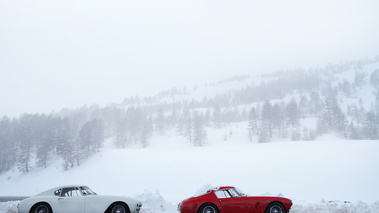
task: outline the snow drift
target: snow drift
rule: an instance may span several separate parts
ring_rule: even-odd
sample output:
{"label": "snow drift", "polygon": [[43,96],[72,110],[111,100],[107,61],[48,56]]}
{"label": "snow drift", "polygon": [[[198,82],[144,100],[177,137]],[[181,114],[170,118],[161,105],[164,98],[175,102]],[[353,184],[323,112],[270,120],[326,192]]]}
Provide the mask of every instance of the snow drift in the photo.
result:
{"label": "snow drift", "polygon": [[[206,184],[219,185],[233,185],[243,189],[248,195],[281,195],[294,200],[293,212],[378,212],[379,184],[379,157],[377,153],[379,146],[378,141],[348,141],[330,137],[317,139],[320,141],[296,142],[246,143],[236,134],[225,141],[221,140],[222,134],[209,135],[210,141],[218,141],[218,143],[210,143],[205,147],[193,147],[185,142],[183,138],[173,135],[156,139],[149,147],[144,149],[137,147],[126,149],[114,149],[109,145],[104,147],[102,151],[86,160],[83,164],[66,171],[61,168],[62,161],[58,159],[47,168],[36,168],[27,174],[21,174],[16,169],[5,173],[0,176],[0,196],[31,196],[49,188],[59,185],[76,183],[88,185],[99,194],[110,194],[134,197],[144,202],[144,212],[176,212],[176,206],[180,201],[193,195],[202,186]],[[1,203],[1,212],[13,212],[17,202]],[[240,125],[231,131],[242,129]]]}

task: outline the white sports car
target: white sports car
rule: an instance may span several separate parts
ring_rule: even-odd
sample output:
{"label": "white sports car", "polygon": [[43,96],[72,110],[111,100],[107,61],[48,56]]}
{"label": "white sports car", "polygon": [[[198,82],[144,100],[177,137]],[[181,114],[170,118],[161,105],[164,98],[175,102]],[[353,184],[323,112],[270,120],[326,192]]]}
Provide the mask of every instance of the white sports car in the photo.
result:
{"label": "white sports car", "polygon": [[72,185],[68,186],[63,186],[54,188],[41,193],[21,201],[18,206],[18,212],[21,213],[137,213],[140,211],[142,204],[134,199],[120,196],[110,196],[98,195],[92,191],[89,187],[78,185]]}

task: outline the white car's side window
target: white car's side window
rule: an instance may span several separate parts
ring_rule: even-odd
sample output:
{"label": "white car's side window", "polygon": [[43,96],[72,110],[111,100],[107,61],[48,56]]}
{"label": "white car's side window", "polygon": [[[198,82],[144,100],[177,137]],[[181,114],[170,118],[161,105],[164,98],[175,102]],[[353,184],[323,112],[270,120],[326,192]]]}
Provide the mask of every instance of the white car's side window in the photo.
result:
{"label": "white car's side window", "polygon": [[74,188],[76,189],[72,190],[72,196],[81,196],[81,192],[77,189],[79,188]]}
{"label": "white car's side window", "polygon": [[58,189],[60,190],[56,190],[54,193],[55,196],[60,196],[62,191],[62,189]]}
{"label": "white car's side window", "polygon": [[62,192],[61,197],[72,197],[81,196],[81,193],[77,187],[72,187],[68,188],[63,188]]}

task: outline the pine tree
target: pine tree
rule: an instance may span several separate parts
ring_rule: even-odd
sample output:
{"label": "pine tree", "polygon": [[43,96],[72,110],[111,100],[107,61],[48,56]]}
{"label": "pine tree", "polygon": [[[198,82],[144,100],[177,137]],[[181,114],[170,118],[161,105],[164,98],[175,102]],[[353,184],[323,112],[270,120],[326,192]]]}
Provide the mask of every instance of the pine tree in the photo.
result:
{"label": "pine tree", "polygon": [[30,171],[31,167],[31,161],[33,154],[34,143],[35,133],[33,130],[33,115],[31,115],[25,114],[21,116],[16,132],[17,138],[18,143],[20,152],[18,158],[18,168],[20,172],[27,173]]}
{"label": "pine tree", "polygon": [[97,153],[102,145],[102,143],[104,140],[104,129],[103,122],[95,119],[87,122],[83,125],[79,133],[80,153],[81,157],[78,158],[87,158],[91,155]]}
{"label": "pine tree", "polygon": [[51,121],[51,118],[49,118],[44,115],[43,115],[36,118],[35,126],[35,130],[34,130],[37,134],[38,136],[35,142],[36,146],[36,157],[37,163],[36,161],[37,166],[46,168],[49,160],[50,160],[50,156],[53,149],[54,142],[53,141],[54,137],[53,132],[55,128],[50,121]]}
{"label": "pine tree", "polygon": [[316,138],[316,134],[315,133],[312,129],[304,128],[303,127],[302,139],[306,141],[311,141],[315,139]]}
{"label": "pine tree", "polygon": [[[67,142],[65,145],[63,150],[62,151],[62,156],[64,161],[63,166],[64,170],[68,170],[70,167],[74,167],[75,159],[76,159],[75,155],[74,142]],[[79,161],[77,160],[78,165],[79,165]]]}
{"label": "pine tree", "polygon": [[13,131],[14,127],[13,122],[7,117],[3,117],[3,118],[0,122],[0,173],[7,171],[12,168],[15,164],[17,159],[16,157],[17,149],[17,141],[14,140],[14,135]]}
{"label": "pine tree", "polygon": [[149,144],[149,139],[153,130],[153,125],[152,118],[147,118],[143,120],[142,128],[140,136],[140,141],[142,145],[144,148],[148,146]]}
{"label": "pine tree", "polygon": [[177,124],[178,120],[178,113],[176,109],[173,109],[170,116],[168,120],[168,123],[170,127],[173,127]]}
{"label": "pine tree", "polygon": [[287,104],[286,109],[286,115],[288,119],[288,123],[293,127],[297,126],[299,122],[299,111],[298,106],[293,97],[291,101],[291,102]]}
{"label": "pine tree", "polygon": [[101,147],[102,148],[105,137],[105,128],[104,123],[102,120],[96,119],[91,122],[91,126],[93,130],[92,133],[92,139],[93,149],[92,153],[94,154],[100,151]]}
{"label": "pine tree", "polygon": [[[0,173],[1,173],[8,170],[7,166],[9,163],[7,159],[7,154],[6,154],[9,148],[8,147],[9,141],[3,136],[5,135],[0,134]],[[0,127],[1,129],[1,125]]]}
{"label": "pine tree", "polygon": [[269,142],[270,140],[270,135],[268,127],[264,122],[260,128],[259,134],[258,137],[258,142],[261,143]]}
{"label": "pine tree", "polygon": [[195,112],[193,116],[192,133],[191,135],[193,136],[193,144],[196,146],[204,146],[206,142],[206,133],[204,125],[204,119],[203,115]]}
{"label": "pine tree", "polygon": [[[262,108],[261,117],[261,129],[260,133],[262,133],[266,137],[261,136],[264,138],[268,138],[266,136],[267,135],[269,139],[270,138],[272,138],[273,134],[273,129],[272,131],[273,123],[272,106],[270,102],[268,101],[267,101],[263,104]],[[264,141],[267,142],[268,140]],[[265,132],[262,132],[263,131]]]}
{"label": "pine tree", "polygon": [[282,103],[277,103],[273,106],[272,111],[272,118],[273,128],[276,129],[277,129],[279,137],[286,138],[287,134],[287,126],[285,122],[286,120],[285,106],[284,102],[280,102]]}
{"label": "pine tree", "polygon": [[370,76],[370,81],[371,85],[375,87],[377,89],[379,89],[379,69],[376,69]]}
{"label": "pine tree", "polygon": [[218,105],[215,105],[213,113],[213,119],[215,124],[217,128],[221,128],[221,109],[220,105],[216,104]]}
{"label": "pine tree", "polygon": [[312,115],[314,115],[318,113],[322,110],[322,104],[320,100],[320,96],[319,93],[315,92],[312,92],[310,96],[310,100],[309,113]]}
{"label": "pine tree", "polygon": [[114,145],[118,148],[122,148],[122,149],[126,148],[127,144],[129,143],[129,139],[128,132],[130,131],[128,125],[126,118],[120,118],[120,119],[116,121],[115,136],[113,141]]}
{"label": "pine tree", "polygon": [[359,109],[355,104],[350,107],[351,109],[351,116],[353,121],[357,124],[363,124],[363,122],[365,118],[365,111],[362,106]]}
{"label": "pine tree", "polygon": [[347,127],[347,137],[354,140],[361,140],[362,138],[362,136],[361,131],[359,127],[353,124],[355,123],[351,122],[350,123]]}
{"label": "pine tree", "polygon": [[190,143],[194,142],[193,141],[193,137],[192,124],[192,116],[190,117],[188,117],[184,124],[183,132],[183,136],[187,138]]}
{"label": "pine tree", "polygon": [[183,135],[184,137],[185,133],[185,125],[187,121],[190,116],[190,112],[188,107],[184,107],[182,110],[182,112],[177,121],[176,131],[177,131],[179,135]]}
{"label": "pine tree", "polygon": [[259,135],[259,126],[258,121],[259,123],[258,113],[256,111],[255,107],[252,107],[249,113],[248,120],[248,132],[249,140],[252,142],[253,135]]}
{"label": "pine tree", "polygon": [[366,114],[366,117],[363,128],[365,138],[372,140],[376,140],[379,139],[379,119],[375,113],[371,111]]}
{"label": "pine tree", "polygon": [[84,124],[80,130],[79,135],[79,139],[81,153],[79,154],[82,155],[78,158],[88,158],[91,154],[91,149],[92,143],[91,139],[92,135],[91,123],[88,122]]}
{"label": "pine tree", "polygon": [[156,126],[156,128],[158,131],[160,135],[164,135],[164,134],[166,130],[166,125],[164,113],[162,109],[163,108],[159,108],[157,113],[156,116],[155,122]]}
{"label": "pine tree", "polygon": [[318,128],[320,133],[326,133],[332,130],[344,135],[346,138],[346,129],[347,123],[346,116],[341,109],[336,99],[336,98],[331,97],[327,97],[325,100],[324,108],[321,114],[321,117],[319,117]]}
{"label": "pine tree", "polygon": [[354,83],[353,83],[355,87],[363,87],[361,86],[365,85],[366,79],[366,74],[362,72],[356,72],[355,75]]}
{"label": "pine tree", "polygon": [[70,142],[73,138],[74,137],[72,133],[74,130],[72,129],[70,124],[71,124],[70,120],[67,118],[63,118],[65,119],[59,119],[55,120],[56,124],[54,125],[55,127],[53,133],[52,131],[55,148],[56,153],[59,155],[63,155],[65,148],[66,145],[70,143]]}
{"label": "pine tree", "polygon": [[297,141],[301,140],[301,132],[299,127],[295,127],[297,128],[293,128],[292,131],[291,140],[293,141]]}

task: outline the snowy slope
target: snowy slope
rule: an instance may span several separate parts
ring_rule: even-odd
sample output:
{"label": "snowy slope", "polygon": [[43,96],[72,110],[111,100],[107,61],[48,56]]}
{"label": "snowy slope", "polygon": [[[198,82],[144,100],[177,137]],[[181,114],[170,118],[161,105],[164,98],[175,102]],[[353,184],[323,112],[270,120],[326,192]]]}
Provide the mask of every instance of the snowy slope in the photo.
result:
{"label": "snowy slope", "polygon": [[[372,203],[379,200],[379,157],[376,152],[379,148],[379,141],[347,141],[329,136],[310,142],[276,142],[260,144],[256,143],[249,143],[239,134],[231,135],[226,141],[222,140],[223,136],[216,131],[208,137],[213,138],[206,147],[193,147],[186,142],[184,138],[170,134],[166,137],[155,136],[150,147],[144,149],[137,147],[122,150],[114,148],[109,144],[99,153],[83,162],[81,166],[73,168],[68,171],[63,171],[61,166],[62,162],[58,160],[46,169],[35,169],[27,174],[20,174],[16,169],[0,175],[0,196],[11,195],[29,196],[58,185],[75,183],[86,184],[99,194],[110,194],[136,197],[147,202],[152,202],[152,197],[165,203],[166,212],[174,211],[176,203],[194,194],[197,189],[207,184],[218,185],[234,185],[243,189],[248,195],[281,195],[293,199],[295,203],[294,210],[303,208],[312,205],[330,206],[330,204],[319,202],[331,200]],[[235,126],[230,132],[235,132],[241,127]]]}

